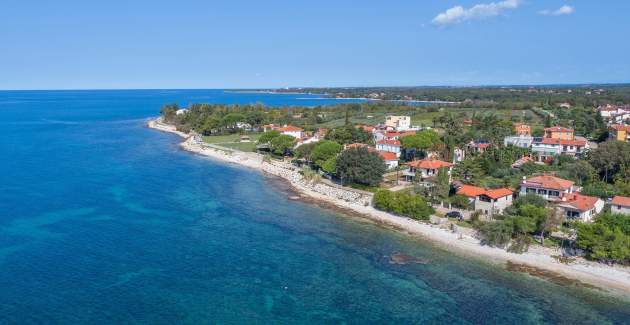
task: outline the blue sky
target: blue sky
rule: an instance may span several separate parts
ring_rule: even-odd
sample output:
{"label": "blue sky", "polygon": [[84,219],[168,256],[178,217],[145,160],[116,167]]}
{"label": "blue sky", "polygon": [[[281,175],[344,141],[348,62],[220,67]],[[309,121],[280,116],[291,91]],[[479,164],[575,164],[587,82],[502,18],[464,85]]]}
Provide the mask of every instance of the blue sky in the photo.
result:
{"label": "blue sky", "polygon": [[240,88],[302,86],[384,86],[521,84],[630,82],[629,1],[482,0],[468,1],[342,1],[156,1],[49,1],[3,0],[0,17],[0,89],[185,88]]}

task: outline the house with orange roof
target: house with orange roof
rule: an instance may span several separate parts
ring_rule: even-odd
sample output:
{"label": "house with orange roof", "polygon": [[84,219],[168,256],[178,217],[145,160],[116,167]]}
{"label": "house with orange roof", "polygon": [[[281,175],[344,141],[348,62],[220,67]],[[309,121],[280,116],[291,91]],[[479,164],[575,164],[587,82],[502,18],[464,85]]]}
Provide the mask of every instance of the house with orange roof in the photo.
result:
{"label": "house with orange roof", "polygon": [[555,127],[545,128],[544,131],[544,137],[547,138],[558,139],[569,140],[573,140],[574,138],[574,130],[570,128],[567,128],[559,126],[553,126]]}
{"label": "house with orange roof", "polygon": [[610,127],[610,137],[615,140],[619,141],[630,142],[630,125],[615,124]]}
{"label": "house with orange roof", "polygon": [[545,136],[542,138],[534,138],[532,144],[532,152],[538,156],[538,161],[544,162],[550,159],[561,154],[565,154],[573,156],[580,156],[584,154],[589,147],[588,141],[584,138],[575,136],[573,129],[557,126],[545,129]]}
{"label": "house with orange roof", "polygon": [[517,136],[531,136],[531,126],[528,125],[523,123],[515,123],[514,126],[514,132],[515,132]]}
{"label": "house with orange roof", "polygon": [[486,215],[491,216],[502,213],[504,210],[512,204],[513,196],[513,191],[509,189],[505,188],[500,188],[494,189],[487,190],[479,196],[475,202],[475,210],[480,211]]}
{"label": "house with orange roof", "polygon": [[485,189],[480,187],[469,185],[463,185],[455,192],[459,195],[467,196],[473,205],[475,211],[478,211],[485,215],[490,216],[502,213],[504,210],[512,204],[514,192],[511,190],[506,188],[490,189]]}
{"label": "house with orange roof", "polygon": [[388,169],[393,169],[399,166],[398,165],[399,160],[395,153],[382,151],[377,152],[379,155],[384,161]]}
{"label": "house with orange roof", "polygon": [[288,135],[298,139],[300,139],[304,137],[304,131],[302,128],[291,125],[286,125],[283,127],[277,128],[278,131],[285,135]]}
{"label": "house with orange roof", "polygon": [[621,214],[630,215],[630,197],[616,196],[612,199],[611,206],[611,212]]}
{"label": "house with orange roof", "polygon": [[604,207],[604,201],[597,197],[588,196],[577,193],[568,193],[563,195],[560,201],[555,205],[560,209],[564,211],[568,220],[580,220],[583,222],[591,222],[594,216],[601,212]]}
{"label": "house with orange roof", "polygon": [[520,184],[520,195],[532,194],[536,194],[544,198],[549,201],[559,201],[566,194],[576,193],[580,189],[574,185],[574,182],[567,180],[548,174],[526,178],[524,177]]}
{"label": "house with orange roof", "polygon": [[397,155],[396,156],[396,157],[400,157],[401,151],[402,146],[400,141],[398,140],[388,140],[384,139],[376,142],[376,149],[379,151],[391,152]]}
{"label": "house with orange roof", "polygon": [[434,159],[425,159],[423,160],[417,160],[406,163],[409,169],[403,171],[403,175],[407,181],[413,181],[418,174],[422,179],[424,179],[437,176],[441,168],[446,168],[447,172],[449,176],[449,182],[452,170],[453,164],[448,162],[443,161]]}

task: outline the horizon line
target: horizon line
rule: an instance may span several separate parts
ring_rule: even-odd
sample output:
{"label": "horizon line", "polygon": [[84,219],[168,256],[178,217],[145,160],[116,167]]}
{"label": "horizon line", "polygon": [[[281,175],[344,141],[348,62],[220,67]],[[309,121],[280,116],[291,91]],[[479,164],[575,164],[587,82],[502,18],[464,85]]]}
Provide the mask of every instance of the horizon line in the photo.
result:
{"label": "horizon line", "polygon": [[563,88],[567,87],[604,86],[630,86],[630,81],[626,82],[600,82],[578,83],[543,83],[521,84],[481,84],[459,85],[455,84],[451,85],[392,85],[370,86],[294,86],[272,87],[245,87],[241,88],[223,87],[219,88],[211,87],[200,87],[182,88],[178,87],[172,88],[154,87],[140,88],[48,88],[35,88],[27,89],[23,88],[5,89],[0,89],[0,91],[81,91],[128,90],[221,90],[266,90],[289,89],[320,89],[324,88],[333,89],[350,89],[373,88],[486,88],[515,87],[519,88],[526,87],[559,87]]}

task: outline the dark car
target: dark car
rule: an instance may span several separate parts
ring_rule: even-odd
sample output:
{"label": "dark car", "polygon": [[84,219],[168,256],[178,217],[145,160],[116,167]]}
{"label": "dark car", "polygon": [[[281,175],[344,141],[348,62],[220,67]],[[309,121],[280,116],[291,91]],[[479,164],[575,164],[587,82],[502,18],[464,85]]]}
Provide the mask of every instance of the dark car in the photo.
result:
{"label": "dark car", "polygon": [[447,213],[446,214],[445,216],[449,218],[455,218],[459,220],[463,220],[463,216],[460,212],[456,211],[451,211]]}

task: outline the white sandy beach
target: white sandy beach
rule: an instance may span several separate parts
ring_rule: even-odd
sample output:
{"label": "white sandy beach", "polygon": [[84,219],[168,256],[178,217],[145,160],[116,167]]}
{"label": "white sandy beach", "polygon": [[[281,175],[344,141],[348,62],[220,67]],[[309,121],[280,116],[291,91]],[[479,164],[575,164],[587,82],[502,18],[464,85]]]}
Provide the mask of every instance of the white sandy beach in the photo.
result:
{"label": "white sandy beach", "polygon": [[[560,276],[612,291],[616,293],[630,298],[630,268],[619,266],[609,266],[579,258],[570,264],[563,264],[551,256],[560,254],[554,250],[532,245],[529,251],[523,254],[510,253],[502,249],[481,245],[479,240],[470,235],[458,233],[429,224],[377,210],[366,203],[364,198],[356,202],[342,199],[342,195],[325,195],[326,191],[322,191],[308,185],[297,171],[263,161],[262,155],[218,148],[214,146],[199,144],[197,139],[190,135],[176,130],[173,126],[162,123],[158,119],[147,122],[149,127],[166,132],[175,133],[186,139],[181,145],[183,149],[219,160],[259,170],[284,178],[303,195],[316,200],[324,201],[344,209],[348,209],[363,217],[403,230],[411,235],[418,235],[449,250],[495,263],[511,262],[517,264],[521,264],[552,272]],[[332,193],[336,193],[337,189],[332,189]]]}

